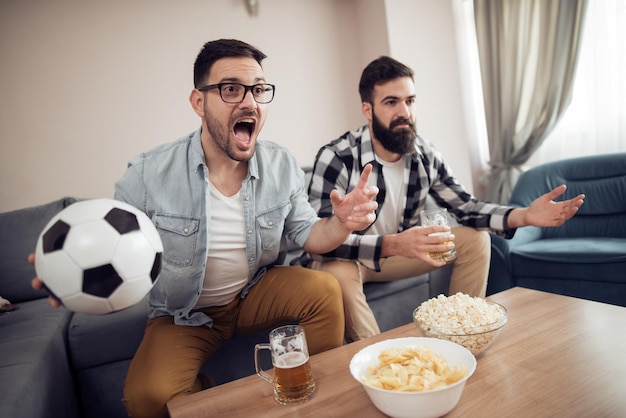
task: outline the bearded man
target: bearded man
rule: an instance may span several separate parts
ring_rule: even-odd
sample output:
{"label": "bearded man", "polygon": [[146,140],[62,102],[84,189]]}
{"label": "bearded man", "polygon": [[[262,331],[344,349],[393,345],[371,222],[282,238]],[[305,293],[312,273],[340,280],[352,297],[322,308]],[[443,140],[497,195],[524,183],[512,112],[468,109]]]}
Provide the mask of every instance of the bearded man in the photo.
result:
{"label": "bearded man", "polygon": [[[566,187],[562,185],[537,199],[527,208],[516,208],[483,202],[476,199],[456,180],[451,170],[433,144],[417,135],[415,125],[415,96],[414,73],[409,67],[389,57],[383,56],[371,62],[363,71],[359,85],[363,114],[369,123],[354,131],[348,132],[321,148],[317,154],[308,191],[310,203],[322,218],[332,215],[330,192],[335,189],[346,193],[354,189],[365,166],[371,163],[374,167],[369,181],[378,187],[376,221],[365,230],[354,232],[335,250],[321,255],[309,254],[300,259],[314,269],[328,271],[336,277],[342,288],[346,326],[346,341],[355,341],[381,332],[363,293],[363,283],[387,281],[408,278],[431,271],[446,264],[430,257],[428,253],[443,252],[455,248],[457,256],[453,263],[449,294],[460,292],[473,296],[485,297],[491,251],[488,231],[510,238],[514,235],[516,228],[528,225],[543,226],[558,226],[574,215],[583,202],[583,195],[559,203],[552,201],[564,192]],[[420,227],[420,213],[425,207],[427,196],[431,197],[437,205],[446,208],[459,223],[459,227],[434,226]]]}

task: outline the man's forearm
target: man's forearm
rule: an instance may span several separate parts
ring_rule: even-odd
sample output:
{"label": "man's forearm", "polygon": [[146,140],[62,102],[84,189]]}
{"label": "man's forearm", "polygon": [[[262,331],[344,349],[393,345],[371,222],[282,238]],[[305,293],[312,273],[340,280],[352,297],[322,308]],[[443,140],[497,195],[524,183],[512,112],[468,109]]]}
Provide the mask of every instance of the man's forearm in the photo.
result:
{"label": "man's forearm", "polygon": [[304,246],[304,250],[311,253],[320,254],[326,253],[335,249],[344,242],[351,232],[335,215],[330,217],[320,219],[313,227],[309,236],[309,237]]}

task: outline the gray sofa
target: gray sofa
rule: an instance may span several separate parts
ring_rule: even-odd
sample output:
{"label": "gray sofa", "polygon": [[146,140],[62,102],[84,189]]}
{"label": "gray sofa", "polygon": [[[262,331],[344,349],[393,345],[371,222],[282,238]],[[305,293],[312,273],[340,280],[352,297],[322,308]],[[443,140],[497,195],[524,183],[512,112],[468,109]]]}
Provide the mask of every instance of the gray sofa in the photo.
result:
{"label": "gray sofa", "polygon": [[[29,284],[35,274],[34,269],[27,261],[27,255],[33,252],[38,235],[51,217],[75,200],[70,197],[42,205],[0,214],[0,295],[19,308],[11,312],[0,314],[0,418],[37,417],[93,417],[114,418],[127,416],[121,401],[123,385],[128,366],[141,340],[147,317],[147,304],[145,300],[131,308],[111,314],[98,316],[70,312],[63,308],[56,309],[49,307],[45,292],[35,292]],[[410,322],[413,309],[423,301],[438,294],[447,292],[449,281],[449,269],[443,268],[430,274],[390,283],[366,284],[366,295],[383,331]],[[267,330],[253,335],[239,336],[220,348],[203,369],[219,384],[254,373],[253,348],[255,343],[267,341]]]}
{"label": "gray sofa", "polygon": [[581,193],[586,195],[585,202],[576,215],[559,228],[526,227],[519,229],[511,240],[505,240],[497,236],[492,236],[492,258],[487,293],[494,293],[515,286],[519,286],[607,303],[626,306],[626,152],[560,160],[538,166],[525,172],[519,179],[512,193],[509,205],[517,207],[527,207],[533,200],[564,182],[568,187],[564,198],[571,198]]}

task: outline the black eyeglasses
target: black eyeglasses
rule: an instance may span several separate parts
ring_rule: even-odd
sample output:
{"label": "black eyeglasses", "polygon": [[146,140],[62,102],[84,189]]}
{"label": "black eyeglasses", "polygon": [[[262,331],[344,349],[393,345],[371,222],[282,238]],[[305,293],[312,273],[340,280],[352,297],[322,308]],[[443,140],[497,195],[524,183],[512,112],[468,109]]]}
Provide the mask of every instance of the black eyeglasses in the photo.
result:
{"label": "black eyeglasses", "polygon": [[233,104],[240,103],[244,100],[246,93],[250,91],[255,101],[260,104],[270,103],[274,99],[275,87],[273,84],[264,84],[246,85],[239,83],[219,83],[198,88],[199,91],[207,91],[213,89],[218,89],[222,100],[227,103]]}

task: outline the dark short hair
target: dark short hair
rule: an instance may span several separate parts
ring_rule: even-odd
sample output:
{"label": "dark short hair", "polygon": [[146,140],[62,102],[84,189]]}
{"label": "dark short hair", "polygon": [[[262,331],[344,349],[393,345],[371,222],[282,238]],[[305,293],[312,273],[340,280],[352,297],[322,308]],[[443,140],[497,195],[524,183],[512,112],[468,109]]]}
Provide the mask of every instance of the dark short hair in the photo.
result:
{"label": "dark short hair", "polygon": [[361,97],[361,101],[371,103],[373,91],[375,86],[400,77],[407,77],[414,78],[414,73],[412,69],[396,60],[387,56],[381,56],[366,66],[362,73],[359,85],[359,92]]}
{"label": "dark short hair", "polygon": [[199,88],[209,74],[213,64],[220,59],[228,57],[249,57],[253,58],[261,65],[262,60],[266,58],[265,54],[256,48],[244,42],[233,39],[220,39],[205,43],[198,55],[194,64],[194,87]]}

